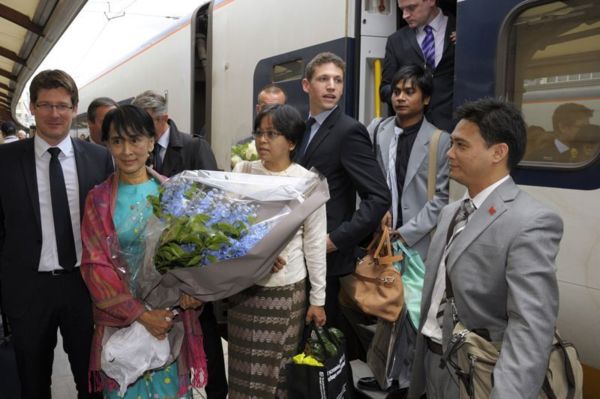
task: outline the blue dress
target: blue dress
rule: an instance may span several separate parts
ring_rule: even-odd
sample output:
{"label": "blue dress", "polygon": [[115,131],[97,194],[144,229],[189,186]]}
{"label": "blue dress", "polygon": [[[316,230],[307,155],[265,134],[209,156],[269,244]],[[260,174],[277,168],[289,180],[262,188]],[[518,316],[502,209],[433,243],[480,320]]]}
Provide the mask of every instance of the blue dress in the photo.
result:
{"label": "blue dress", "polygon": [[[146,199],[148,195],[158,195],[159,183],[152,178],[143,183],[131,185],[119,181],[116,204],[113,216],[113,220],[124,259],[127,263],[128,270],[131,275],[130,288],[133,295],[137,296],[134,282],[144,257],[145,244],[144,231],[148,220],[152,213],[152,207]],[[124,399],[176,399],[179,388],[177,361],[161,369],[147,372],[133,384],[129,386],[125,394]],[[121,399],[117,390],[112,391],[104,391],[103,396],[107,399]],[[191,398],[189,394],[182,398]]]}

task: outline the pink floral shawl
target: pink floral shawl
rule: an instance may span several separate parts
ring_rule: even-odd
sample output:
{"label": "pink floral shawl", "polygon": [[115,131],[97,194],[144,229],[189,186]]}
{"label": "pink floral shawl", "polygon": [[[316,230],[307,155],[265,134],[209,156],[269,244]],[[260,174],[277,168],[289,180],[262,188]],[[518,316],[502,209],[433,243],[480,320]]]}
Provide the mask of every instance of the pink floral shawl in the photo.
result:
{"label": "pink floral shawl", "polygon": [[[105,327],[114,327],[119,328],[128,326],[140,316],[145,309],[143,302],[132,295],[122,273],[118,271],[117,261],[112,258],[110,246],[118,250],[118,240],[109,245],[109,237],[117,238],[112,216],[115,204],[118,185],[118,174],[116,173],[90,191],[87,197],[81,230],[83,249],[81,272],[95,306],[93,310],[95,326],[90,359],[90,390],[113,389],[117,383],[100,373],[102,345]],[[203,337],[198,318],[199,311],[187,310],[181,313],[185,334],[178,362],[180,381],[180,394],[185,394],[191,385],[195,387],[204,387],[207,379],[206,360],[203,348]],[[166,179],[150,170],[153,177],[162,183]],[[190,379],[190,369],[193,373]]]}

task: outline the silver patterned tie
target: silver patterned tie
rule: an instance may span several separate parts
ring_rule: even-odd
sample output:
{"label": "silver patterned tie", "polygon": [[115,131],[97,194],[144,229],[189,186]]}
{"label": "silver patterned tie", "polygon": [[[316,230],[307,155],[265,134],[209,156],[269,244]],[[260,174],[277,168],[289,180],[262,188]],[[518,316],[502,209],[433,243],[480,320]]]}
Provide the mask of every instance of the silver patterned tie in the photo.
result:
{"label": "silver patterned tie", "polygon": [[[449,227],[448,231],[446,248],[444,254],[447,260],[448,249],[457,237],[464,229],[467,223],[469,215],[471,215],[476,209],[472,200],[467,198],[462,203],[454,217]],[[443,332],[444,320],[444,315],[447,302],[447,286],[446,291],[441,300],[436,317],[438,323]]]}

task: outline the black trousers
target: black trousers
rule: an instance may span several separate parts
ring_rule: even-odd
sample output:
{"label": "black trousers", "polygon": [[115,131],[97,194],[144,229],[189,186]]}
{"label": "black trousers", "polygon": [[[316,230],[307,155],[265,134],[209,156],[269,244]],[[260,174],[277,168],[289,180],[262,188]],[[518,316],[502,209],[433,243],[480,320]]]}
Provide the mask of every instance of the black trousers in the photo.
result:
{"label": "black trousers", "polygon": [[88,393],[88,372],[91,342],[93,333],[92,303],[86,286],[78,269],[71,273],[55,276],[49,273],[37,273],[35,277],[36,291],[28,310],[19,317],[9,317],[19,377],[21,385],[21,399],[51,399],[51,375],[58,328],[63,338],[63,347],[68,356],[79,399],[97,397]]}
{"label": "black trousers", "polygon": [[208,381],[205,389],[209,399],[226,399],[228,392],[228,388],[225,370],[224,357],[221,340],[218,329],[216,318],[214,314],[212,303],[206,303],[200,317],[200,322],[204,337],[203,345],[207,360]]}

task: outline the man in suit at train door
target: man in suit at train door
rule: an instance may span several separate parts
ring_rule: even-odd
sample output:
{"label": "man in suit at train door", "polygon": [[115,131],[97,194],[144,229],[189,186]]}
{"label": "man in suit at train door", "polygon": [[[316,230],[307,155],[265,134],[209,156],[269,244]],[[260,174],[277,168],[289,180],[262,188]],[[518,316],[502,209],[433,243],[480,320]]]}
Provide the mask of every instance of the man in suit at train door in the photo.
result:
{"label": "man in suit at train door", "polygon": [[[357,245],[368,237],[377,229],[380,221],[390,206],[390,196],[385,179],[375,158],[368,133],[363,125],[345,114],[339,103],[343,93],[345,62],[338,56],[331,53],[321,53],[314,57],[307,65],[302,85],[309,98],[309,120],[305,135],[296,155],[296,161],[307,169],[314,167],[327,178],[330,192],[330,199],[327,203],[327,229],[326,244],[327,252],[326,311],[328,322],[339,327],[341,322],[338,298],[340,287],[339,277],[353,272],[355,268]],[[360,206],[356,208],[356,198],[357,192],[361,198]]]}
{"label": "man in suit at train door", "polygon": [[[148,112],[153,119],[156,131],[156,141],[154,157],[154,168],[164,176],[170,177],[185,170],[217,170],[215,157],[207,141],[199,137],[194,137],[187,133],[180,132],[175,124],[168,116],[168,105],[165,97],[153,91],[146,91],[135,98],[132,104],[144,109]],[[200,321],[204,336],[204,348],[207,358],[208,376],[208,382],[205,388],[209,399],[226,399],[228,391],[222,346],[212,303],[205,303],[200,317]]]}
{"label": "man in suit at train door", "polygon": [[413,63],[429,68],[433,75],[433,92],[426,116],[432,124],[446,131],[451,131],[453,127],[452,113],[453,109],[454,50],[455,36],[455,18],[451,15],[444,15],[437,5],[437,0],[398,0],[398,6],[407,25],[392,34],[387,41],[382,73],[382,80],[380,88],[381,101],[390,103],[393,89],[391,83],[393,77],[397,70],[404,65]]}
{"label": "man in suit at train door", "polygon": [[495,99],[485,99],[464,105],[456,111],[459,121],[451,136],[452,144],[448,156],[451,178],[466,186],[467,192],[464,198],[443,208],[428,254],[421,310],[422,318],[418,336],[409,397],[418,399],[425,390],[429,399],[451,399],[459,397],[457,379],[447,362],[444,368],[440,362],[441,354],[446,350],[454,327],[453,312],[468,330],[476,330],[491,341],[501,342],[500,356],[493,370],[494,382],[491,398],[537,398],[542,386],[548,363],[558,310],[558,290],[555,262],[563,229],[562,219],[554,211],[519,189],[509,174],[522,158],[526,143],[526,127],[521,114],[513,105]]}

